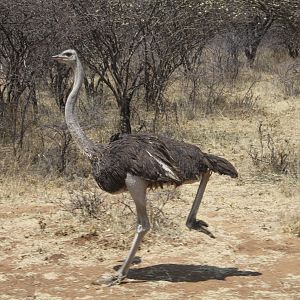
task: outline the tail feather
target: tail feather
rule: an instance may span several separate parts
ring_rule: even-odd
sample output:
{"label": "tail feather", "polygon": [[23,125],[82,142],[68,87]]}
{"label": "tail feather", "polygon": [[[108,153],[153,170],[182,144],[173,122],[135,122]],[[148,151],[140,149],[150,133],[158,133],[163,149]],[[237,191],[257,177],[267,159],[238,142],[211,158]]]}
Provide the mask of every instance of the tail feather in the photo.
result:
{"label": "tail feather", "polygon": [[238,173],[234,166],[228,161],[226,159],[210,154],[206,154],[205,157],[206,163],[209,169],[210,169],[214,172],[216,172],[222,175],[227,175],[233,178],[234,178],[238,177]]}

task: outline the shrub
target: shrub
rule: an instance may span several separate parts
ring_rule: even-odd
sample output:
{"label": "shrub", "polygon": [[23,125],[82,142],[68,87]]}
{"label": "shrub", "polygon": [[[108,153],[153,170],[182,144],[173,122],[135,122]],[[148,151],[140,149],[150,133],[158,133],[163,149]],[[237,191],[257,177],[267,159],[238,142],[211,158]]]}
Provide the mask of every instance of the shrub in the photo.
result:
{"label": "shrub", "polygon": [[256,144],[251,144],[248,153],[252,160],[255,165],[265,170],[269,170],[278,174],[288,174],[293,176],[298,177],[299,170],[298,165],[299,165],[299,161],[295,152],[295,148],[293,144],[288,139],[280,137],[276,137],[274,130],[274,125],[267,125],[260,122],[258,128],[258,137],[259,143],[255,145]]}

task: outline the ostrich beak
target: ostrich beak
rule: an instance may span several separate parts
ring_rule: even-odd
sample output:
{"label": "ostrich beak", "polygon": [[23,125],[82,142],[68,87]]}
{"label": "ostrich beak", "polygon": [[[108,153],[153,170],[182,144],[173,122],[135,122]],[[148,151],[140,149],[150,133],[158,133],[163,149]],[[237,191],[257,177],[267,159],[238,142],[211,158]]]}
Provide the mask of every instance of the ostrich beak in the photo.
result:
{"label": "ostrich beak", "polygon": [[53,59],[59,61],[59,60],[63,60],[65,58],[59,55],[55,55],[51,57]]}

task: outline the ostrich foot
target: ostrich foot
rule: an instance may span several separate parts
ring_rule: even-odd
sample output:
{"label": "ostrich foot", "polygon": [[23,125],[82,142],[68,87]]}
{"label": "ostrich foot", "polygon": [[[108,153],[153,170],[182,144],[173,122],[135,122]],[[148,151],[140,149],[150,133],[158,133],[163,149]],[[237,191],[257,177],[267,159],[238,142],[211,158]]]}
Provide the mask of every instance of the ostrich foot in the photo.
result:
{"label": "ostrich foot", "polygon": [[188,228],[196,230],[205,234],[212,238],[215,238],[215,236],[207,229],[208,225],[207,223],[201,220],[194,219],[192,223],[188,225]]}
{"label": "ostrich foot", "polygon": [[115,274],[107,277],[101,277],[92,282],[92,284],[97,285],[105,285],[110,286],[117,285],[121,284],[121,283],[126,277],[126,275],[119,274]]}

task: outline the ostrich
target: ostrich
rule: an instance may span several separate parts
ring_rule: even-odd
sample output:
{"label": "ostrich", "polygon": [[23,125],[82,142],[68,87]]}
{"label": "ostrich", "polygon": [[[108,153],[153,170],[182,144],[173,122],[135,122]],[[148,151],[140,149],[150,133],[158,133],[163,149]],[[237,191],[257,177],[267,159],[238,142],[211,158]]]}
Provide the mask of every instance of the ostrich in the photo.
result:
{"label": "ostrich", "polygon": [[84,73],[81,63],[75,50],[70,49],[51,57],[56,61],[69,65],[74,71],[74,81],[72,90],[68,96],[65,108],[65,118],[69,131],[80,150],[87,156],[91,163],[93,176],[99,187],[105,191],[112,194],[128,191],[133,199],[136,207],[137,217],[137,223],[136,232],[127,257],[116,274],[104,280],[100,278],[93,283],[99,284],[104,283],[110,285],[119,284],[126,277],[137,250],[144,236],[150,228],[146,207],[146,189],[167,184],[172,184],[176,186],[201,180],[198,190],[186,223],[188,228],[198,230],[214,237],[205,227],[209,226],[204,222],[195,218],[207,183],[212,171],[233,177],[237,177],[237,171],[228,161],[222,158],[201,152],[196,146],[170,139],[158,137],[146,134],[129,134],[115,135],[108,144],[97,144],[90,140],[80,127],[75,111],[75,107],[83,80]]}

